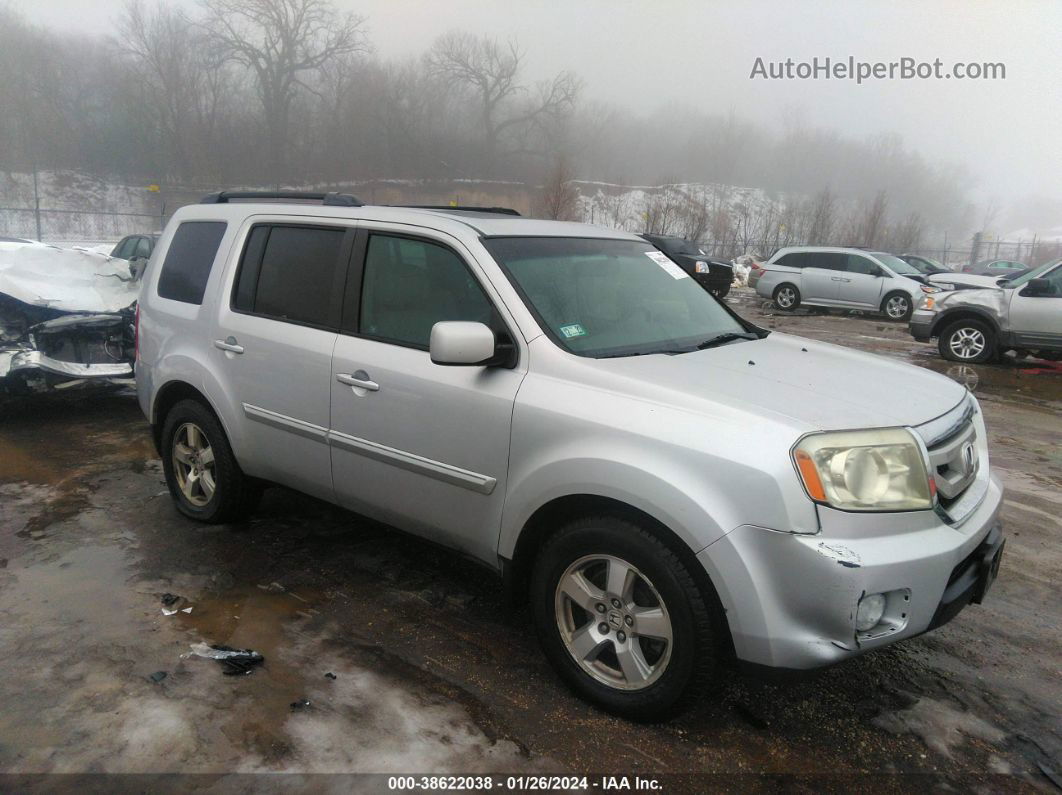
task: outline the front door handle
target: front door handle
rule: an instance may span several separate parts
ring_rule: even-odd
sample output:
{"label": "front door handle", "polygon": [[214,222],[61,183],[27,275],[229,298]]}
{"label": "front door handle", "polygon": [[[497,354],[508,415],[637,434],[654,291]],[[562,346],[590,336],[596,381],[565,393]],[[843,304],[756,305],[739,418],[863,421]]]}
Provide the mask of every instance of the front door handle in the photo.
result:
{"label": "front door handle", "polygon": [[218,349],[241,355],[244,351],[243,346],[239,345],[235,337],[231,335],[224,340],[214,340],[214,346]]}
{"label": "front door handle", "polygon": [[363,371],[359,371],[354,374],[337,373],[335,377],[338,382],[357,388],[364,389],[368,391],[379,391],[379,384],[369,379],[367,374]]}

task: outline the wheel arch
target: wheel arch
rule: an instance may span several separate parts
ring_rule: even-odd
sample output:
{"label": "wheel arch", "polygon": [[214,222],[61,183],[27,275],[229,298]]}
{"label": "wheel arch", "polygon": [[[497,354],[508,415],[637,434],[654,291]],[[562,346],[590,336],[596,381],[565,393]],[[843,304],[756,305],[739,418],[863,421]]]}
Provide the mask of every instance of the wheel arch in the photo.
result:
{"label": "wheel arch", "polygon": [[989,312],[973,307],[962,307],[953,309],[943,313],[934,320],[930,330],[930,337],[939,337],[942,331],[956,321],[975,319],[986,322],[998,336],[1002,334],[998,321]]}
{"label": "wheel arch", "polygon": [[716,586],[702,564],[698,561],[695,550],[666,524],[646,511],[620,499],[591,493],[572,493],[554,498],[538,507],[524,523],[516,540],[511,559],[503,560],[503,574],[507,595],[516,604],[526,604],[532,568],[538,552],[553,533],[568,523],[582,517],[607,515],[635,522],[648,530],[677,555],[694,578],[710,609],[716,613],[720,627],[726,627],[726,648],[732,655],[733,645],[728,623]]}
{"label": "wheel arch", "polygon": [[156,450],[161,452],[161,435],[165,417],[172,408],[179,402],[187,399],[196,401],[202,404],[218,419],[230,440],[231,445],[231,435],[222,418],[207,396],[200,389],[185,381],[176,379],[168,382],[158,389],[153,402],[149,419],[152,427],[152,435]]}

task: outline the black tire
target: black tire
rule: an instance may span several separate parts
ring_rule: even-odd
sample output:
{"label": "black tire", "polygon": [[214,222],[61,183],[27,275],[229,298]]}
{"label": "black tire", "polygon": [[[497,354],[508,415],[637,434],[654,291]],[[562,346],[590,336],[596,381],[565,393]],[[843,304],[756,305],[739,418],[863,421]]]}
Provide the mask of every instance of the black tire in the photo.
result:
{"label": "black tire", "polygon": [[[608,515],[583,518],[566,525],[548,540],[537,556],[530,585],[533,619],[544,653],[567,684],[580,696],[611,713],[637,721],[653,721],[669,717],[692,705],[714,680],[725,653],[726,621],[712,586],[701,587],[678,555],[649,529],[623,518]],[[667,611],[672,637],[668,651],[669,657],[656,678],[641,689],[627,690],[600,681],[580,664],[566,645],[558,612],[558,585],[570,566],[589,556],[613,556],[632,565],[648,582]],[[600,648],[611,649],[615,660],[616,639],[625,640],[615,629]],[[581,629],[616,612],[609,604],[603,617],[587,612],[588,619]],[[644,642],[635,637],[637,624],[627,639],[631,644]],[[603,620],[595,626],[608,626]]]}
{"label": "black tire", "polygon": [[[948,360],[967,364],[988,362],[998,355],[996,334],[987,322],[971,318],[957,321],[947,326],[939,336],[938,349],[942,357]],[[969,355],[962,355],[962,342],[964,338],[970,341]],[[978,352],[975,347],[979,339],[983,341],[983,346]]]}
{"label": "black tire", "polygon": [[[796,310],[801,305],[801,296],[798,288],[794,285],[790,283],[783,283],[775,289],[772,296],[775,307],[779,310],[785,312],[791,312]],[[791,291],[792,299],[788,305],[783,305],[786,301],[786,294],[782,295],[782,304],[779,300],[779,295],[785,291]]]}
{"label": "black tire", "polygon": [[[908,293],[900,291],[895,291],[885,296],[880,308],[888,319],[894,322],[907,322],[911,317],[913,310],[913,301]],[[902,299],[905,308],[902,314],[892,314],[889,310],[889,303],[895,299],[898,300]]]}
{"label": "black tire", "polygon": [[720,287],[712,289],[711,291],[717,298],[721,300],[725,298],[729,293],[731,289],[731,285],[727,283],[727,285]]}
{"label": "black tire", "polygon": [[[178,510],[188,517],[207,524],[221,524],[241,520],[254,510],[262,491],[260,483],[244,475],[237,462],[221,425],[214,413],[201,402],[189,399],[180,401],[173,406],[164,418],[161,439],[161,455],[167,484]],[[195,426],[203,435],[213,454],[213,491],[203,504],[197,504],[184,493],[179,482],[174,457],[174,449],[178,435],[189,424]],[[202,499],[206,496],[201,492],[198,497]]]}

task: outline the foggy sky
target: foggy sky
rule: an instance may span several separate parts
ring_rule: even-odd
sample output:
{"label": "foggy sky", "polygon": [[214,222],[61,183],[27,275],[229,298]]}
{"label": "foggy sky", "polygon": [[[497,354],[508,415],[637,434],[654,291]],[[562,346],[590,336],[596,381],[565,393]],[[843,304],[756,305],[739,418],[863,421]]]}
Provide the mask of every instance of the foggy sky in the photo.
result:
{"label": "foggy sky", "polygon": [[[977,177],[979,198],[1008,201],[1033,194],[1062,198],[1062,54],[1057,33],[1062,29],[1062,2],[1055,0],[944,2],[726,2],[599,0],[335,0],[336,5],[368,17],[368,31],[378,56],[397,59],[422,53],[439,34],[455,28],[506,38],[514,35],[528,54],[528,74],[535,78],[569,68],[584,78],[584,99],[596,99],[658,116],[661,125],[669,124],[664,108],[675,103],[727,112],[769,125],[793,120],[859,137],[894,131],[921,154],[963,162]],[[757,55],[767,60],[847,59],[851,55],[858,60],[889,61],[908,56],[921,60],[1004,62],[1007,79],[998,81],[921,80],[856,82],[832,80],[762,81],[748,78]],[[110,33],[124,0],[17,0],[12,4],[33,21],[67,32]],[[193,0],[169,0],[192,9]]]}

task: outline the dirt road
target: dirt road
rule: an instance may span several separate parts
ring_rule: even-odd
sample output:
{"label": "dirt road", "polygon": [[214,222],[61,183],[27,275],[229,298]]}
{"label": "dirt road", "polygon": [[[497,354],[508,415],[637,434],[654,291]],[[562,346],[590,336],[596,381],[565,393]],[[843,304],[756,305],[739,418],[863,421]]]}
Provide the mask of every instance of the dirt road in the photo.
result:
{"label": "dirt road", "polygon": [[[718,696],[666,725],[636,725],[604,715],[569,695],[538,651],[527,614],[509,607],[495,578],[448,552],[284,489],[270,489],[252,522],[210,529],[185,520],[173,509],[145,423],[131,394],[68,396],[0,406],[0,773],[205,773],[496,772],[661,775],[670,790],[767,789],[802,776],[834,788],[918,789],[933,781],[988,790],[1053,789],[1046,767],[1062,783],[1062,524],[1062,369],[1033,361],[963,368],[950,366],[900,327],[877,318],[767,315],[754,295],[741,291],[730,300],[749,318],[773,328],[871,351],[946,373],[975,390],[987,416],[993,462],[1009,490],[1004,516],[1008,542],[1003,570],[987,599],[936,632],[833,668],[798,683],[772,684],[737,676],[721,684]],[[190,653],[201,642],[256,649],[266,660],[251,676],[224,676],[217,662]],[[209,777],[194,780],[206,788],[254,779]],[[167,593],[182,597],[165,609],[160,599]]]}

